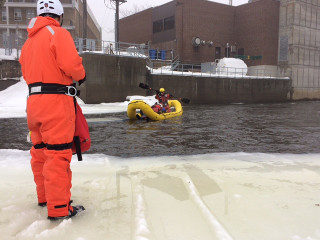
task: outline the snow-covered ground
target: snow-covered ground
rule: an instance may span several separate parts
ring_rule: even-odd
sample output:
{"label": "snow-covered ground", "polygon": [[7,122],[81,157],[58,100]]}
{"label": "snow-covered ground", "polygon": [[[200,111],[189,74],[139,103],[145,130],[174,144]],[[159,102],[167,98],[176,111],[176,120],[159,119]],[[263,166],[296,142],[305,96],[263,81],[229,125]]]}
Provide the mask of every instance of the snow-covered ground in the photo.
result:
{"label": "snow-covered ground", "polygon": [[[29,161],[30,157],[29,152],[16,149],[0,149],[0,239],[11,240],[46,239],[95,240],[147,240],[190,240],[228,239],[241,240],[313,240],[320,239],[320,154],[274,154],[252,153],[221,153],[187,156],[171,156],[128,158],[121,158],[99,154],[84,154],[84,162],[78,162],[75,157],[72,162],[73,178],[72,198],[75,204],[82,204],[87,208],[83,214],[72,219],[54,222],[48,221],[46,208],[37,206],[36,193]],[[25,117],[25,103],[27,92],[26,84],[22,81],[0,93],[0,118]],[[103,112],[126,112],[127,101],[121,103],[90,105],[81,103],[84,113]]]}
{"label": "snow-covered ground", "polygon": [[[0,92],[0,118],[21,118],[26,117],[26,104],[28,92],[28,87],[22,77],[18,83]],[[147,97],[141,96],[128,96],[125,102],[113,103],[89,104],[85,104],[80,98],[77,98],[78,102],[82,109],[84,114],[114,113],[117,112],[126,112],[128,104],[132,99],[140,99],[144,100],[150,104],[154,103],[154,96]]]}

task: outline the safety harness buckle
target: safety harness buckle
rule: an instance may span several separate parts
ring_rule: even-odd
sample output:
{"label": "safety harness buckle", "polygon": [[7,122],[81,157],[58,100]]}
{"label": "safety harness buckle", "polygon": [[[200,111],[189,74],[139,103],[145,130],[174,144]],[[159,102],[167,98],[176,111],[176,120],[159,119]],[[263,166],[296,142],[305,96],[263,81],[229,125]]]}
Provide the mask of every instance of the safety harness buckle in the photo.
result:
{"label": "safety harness buckle", "polygon": [[77,96],[77,91],[76,87],[72,86],[66,86],[67,89],[66,90],[65,95],[72,96],[73,97]]}

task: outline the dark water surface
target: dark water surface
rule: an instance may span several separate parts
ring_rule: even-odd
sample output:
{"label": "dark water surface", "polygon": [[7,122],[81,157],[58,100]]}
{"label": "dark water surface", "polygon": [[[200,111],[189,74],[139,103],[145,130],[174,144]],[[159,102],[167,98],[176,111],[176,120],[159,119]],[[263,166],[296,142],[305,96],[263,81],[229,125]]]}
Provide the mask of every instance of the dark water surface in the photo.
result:
{"label": "dark water surface", "polygon": [[[115,156],[124,157],[165,155],[184,155],[220,152],[252,152],[275,153],[320,153],[320,101],[307,101],[301,102],[270,104],[206,105],[185,105],[183,117],[156,122],[136,121],[129,121],[125,112],[116,114],[88,115],[88,119],[93,118],[103,118],[103,121],[89,122],[92,141],[92,149],[87,153],[102,153]],[[26,119],[0,119],[1,132],[0,149],[19,149],[26,150],[30,148],[30,144],[26,143],[27,126]]]}

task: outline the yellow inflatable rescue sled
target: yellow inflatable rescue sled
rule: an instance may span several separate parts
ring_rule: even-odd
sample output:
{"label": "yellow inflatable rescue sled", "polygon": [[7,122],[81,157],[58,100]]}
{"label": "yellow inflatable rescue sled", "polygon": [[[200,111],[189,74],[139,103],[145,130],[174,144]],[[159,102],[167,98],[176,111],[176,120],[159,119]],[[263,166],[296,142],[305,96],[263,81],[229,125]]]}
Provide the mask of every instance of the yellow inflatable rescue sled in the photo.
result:
{"label": "yellow inflatable rescue sled", "polygon": [[128,105],[127,114],[130,119],[134,120],[138,119],[137,116],[140,113],[136,111],[138,110],[142,110],[143,114],[145,115],[151,120],[157,121],[176,117],[183,115],[183,111],[181,103],[177,100],[169,100],[168,103],[170,108],[173,107],[174,109],[173,111],[165,113],[158,113],[154,112],[150,105],[145,102],[142,100],[132,100]]}

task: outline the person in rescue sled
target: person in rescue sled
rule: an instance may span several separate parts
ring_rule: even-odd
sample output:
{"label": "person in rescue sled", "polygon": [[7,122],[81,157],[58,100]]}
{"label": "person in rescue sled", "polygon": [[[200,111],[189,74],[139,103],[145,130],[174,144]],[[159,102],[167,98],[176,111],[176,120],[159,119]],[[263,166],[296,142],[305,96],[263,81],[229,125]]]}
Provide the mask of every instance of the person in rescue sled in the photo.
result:
{"label": "person in rescue sled", "polygon": [[28,128],[32,132],[31,137],[33,145],[30,151],[31,155],[31,166],[35,181],[39,206],[47,206],[49,220],[54,220],[72,217],[85,209],[82,205],[71,206],[71,183],[72,173],[70,167],[70,163],[72,156],[72,143],[75,130],[75,112],[74,97],[77,90],[72,86],[73,80],[78,81],[80,85],[85,79],[85,71],[82,63],[82,59],[78,54],[71,36],[67,30],[62,27],[64,9],[59,0],[37,0],[37,17],[32,18],[27,28],[28,38],[21,50],[20,62],[23,76],[29,87],[29,96],[27,102],[27,116]]}
{"label": "person in rescue sled", "polygon": [[172,98],[172,96],[168,93],[166,93],[164,88],[160,88],[160,89],[156,91],[156,95],[155,97],[158,101],[162,107],[161,112],[163,113],[167,112],[171,112],[168,102],[168,100]]}

